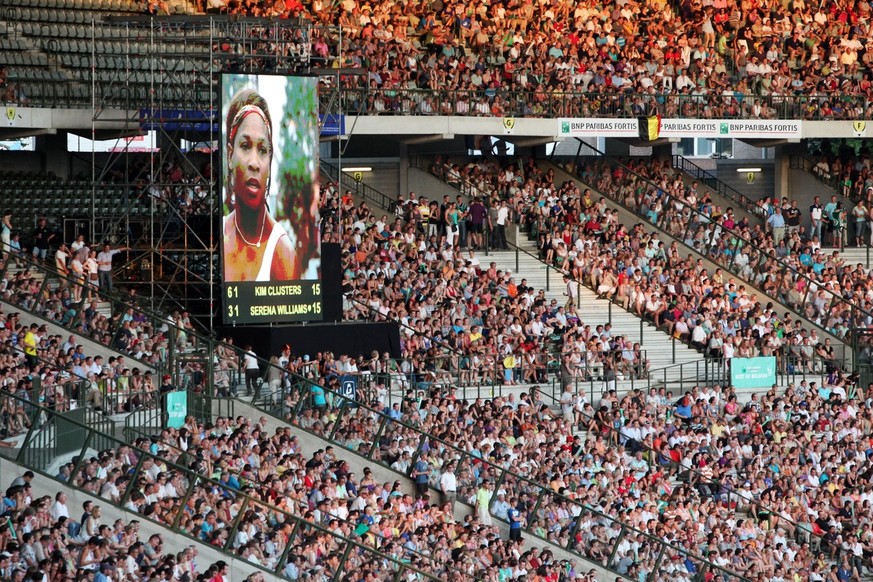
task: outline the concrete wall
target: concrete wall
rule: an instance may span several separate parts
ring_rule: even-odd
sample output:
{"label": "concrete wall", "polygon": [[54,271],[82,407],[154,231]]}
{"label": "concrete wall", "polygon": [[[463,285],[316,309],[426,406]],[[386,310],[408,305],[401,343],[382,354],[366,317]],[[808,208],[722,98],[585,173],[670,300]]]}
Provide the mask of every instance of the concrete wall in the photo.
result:
{"label": "concrete wall", "polygon": [[[343,157],[341,167],[345,168],[356,167],[370,167],[371,171],[361,173],[363,183],[393,199],[397,198],[400,182],[400,163],[397,158],[349,158]],[[355,178],[352,173],[344,172],[343,179],[344,189],[354,190]],[[340,168],[339,158],[328,158],[324,161]]]}
{"label": "concrete wall", "polygon": [[407,183],[409,192],[415,192],[417,196],[425,196],[431,200],[442,201],[443,195],[449,195],[453,202],[459,193],[459,191],[428,172],[413,166],[408,166],[406,170]]}

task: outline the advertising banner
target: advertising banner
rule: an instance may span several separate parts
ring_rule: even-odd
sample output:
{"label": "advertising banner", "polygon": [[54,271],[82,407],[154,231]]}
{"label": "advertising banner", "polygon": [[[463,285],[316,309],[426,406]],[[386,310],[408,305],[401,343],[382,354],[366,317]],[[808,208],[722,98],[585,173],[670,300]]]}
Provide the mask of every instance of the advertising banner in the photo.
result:
{"label": "advertising banner", "polygon": [[[729,138],[752,139],[802,139],[802,121],[796,120],[729,119],[724,120],[680,119],[661,119],[659,138]],[[559,120],[558,135],[562,137],[612,137],[639,138],[639,127],[637,119],[603,118],[564,118]]]}

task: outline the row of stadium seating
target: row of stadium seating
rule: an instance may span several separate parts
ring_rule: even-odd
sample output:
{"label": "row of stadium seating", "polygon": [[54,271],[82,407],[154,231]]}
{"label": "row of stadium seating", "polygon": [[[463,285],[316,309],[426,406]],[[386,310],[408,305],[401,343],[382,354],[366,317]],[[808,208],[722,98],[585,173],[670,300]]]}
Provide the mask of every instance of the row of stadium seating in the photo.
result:
{"label": "row of stadium seating", "polygon": [[49,11],[58,12],[65,10],[71,13],[79,13],[83,11],[90,11],[97,12],[141,14],[143,10],[142,3],[136,0],[5,0],[4,7],[19,7],[25,9],[42,9],[44,14]]}

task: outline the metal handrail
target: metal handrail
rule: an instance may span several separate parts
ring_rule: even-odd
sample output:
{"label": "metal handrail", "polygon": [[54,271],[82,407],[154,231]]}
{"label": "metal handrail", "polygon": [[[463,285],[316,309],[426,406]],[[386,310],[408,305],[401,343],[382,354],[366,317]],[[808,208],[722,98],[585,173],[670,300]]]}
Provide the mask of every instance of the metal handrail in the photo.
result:
{"label": "metal handrail", "polygon": [[[715,263],[743,281],[745,280],[742,275],[733,270],[733,260],[740,249],[748,248],[757,253],[760,257],[773,262],[782,273],[790,273],[795,281],[801,280],[806,283],[804,300],[800,301],[798,305],[806,305],[810,287],[826,293],[831,297],[830,305],[836,302],[842,305],[853,314],[860,314],[873,319],[873,314],[868,312],[827,290],[819,288],[818,283],[798,271],[777,257],[762,249],[733,230],[722,225],[718,225],[728,238],[733,239],[734,246],[731,255],[731,262],[725,264]],[[602,161],[614,167],[618,167],[642,181],[656,192],[661,188],[616,159],[582,140],[578,140],[580,151],[583,146],[593,151],[592,156],[582,156],[578,153],[576,158],[586,157],[596,161]],[[690,222],[683,224],[679,223],[680,231],[674,232],[661,222],[652,222],[646,215],[642,217],[650,224],[663,231],[694,253],[706,256],[706,251],[698,250],[686,242],[684,235],[691,232]],[[764,295],[771,299],[789,307],[810,326],[842,342],[847,341],[816,324],[796,311],[797,307],[778,299]],[[617,200],[614,192],[599,192],[598,193],[610,199],[612,203],[636,216],[641,216],[638,211],[625,206],[623,201]],[[698,226],[711,224],[711,219],[694,208],[684,205],[689,214],[697,220]],[[665,209],[674,202],[671,197],[665,196]],[[668,214],[665,210],[657,220],[663,221]],[[593,191],[598,191],[590,184],[586,184]],[[852,322],[857,319],[853,315]]]}
{"label": "metal handrail", "polygon": [[[354,183],[353,191],[382,209],[390,213],[394,212],[396,208],[396,201],[390,197],[370,186],[362,182],[355,180],[350,180]],[[340,168],[320,158],[321,168],[325,175],[333,181],[340,183],[341,172]],[[344,187],[348,187],[350,181],[349,177],[345,177],[342,181]],[[340,196],[344,193],[339,192]]]}
{"label": "metal handrail", "polygon": [[761,218],[760,213],[755,203],[749,198],[734,188],[722,181],[716,176],[707,170],[701,167],[682,155],[674,154],[672,157],[672,164],[673,168],[679,169],[691,175],[722,196],[730,200],[745,209],[752,215]]}

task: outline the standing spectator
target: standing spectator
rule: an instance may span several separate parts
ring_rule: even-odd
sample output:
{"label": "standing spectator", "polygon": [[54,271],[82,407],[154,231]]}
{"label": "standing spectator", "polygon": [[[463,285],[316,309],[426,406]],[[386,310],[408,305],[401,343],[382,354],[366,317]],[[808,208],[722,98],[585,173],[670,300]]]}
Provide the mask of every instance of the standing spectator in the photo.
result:
{"label": "standing spectator", "polygon": [[32,256],[38,260],[45,261],[50,244],[56,233],[51,232],[47,225],[47,219],[41,218],[38,222],[38,224],[33,233],[33,247]]}
{"label": "standing spectator", "polygon": [[112,250],[108,244],[104,244],[103,249],[97,256],[99,286],[108,294],[112,294],[112,259],[115,254],[128,249],[127,247]]}
{"label": "standing spectator", "polygon": [[39,340],[37,336],[38,325],[34,323],[30,325],[30,326],[25,334],[23,341],[25,356],[28,366],[31,371],[37,366],[38,360],[38,353],[37,348]]}
{"label": "standing spectator", "polygon": [[69,257],[68,250],[66,244],[62,242],[55,254],[55,267],[59,274],[66,276],[68,273],[67,261]]}
{"label": "standing spectator", "polygon": [[244,347],[245,352],[243,356],[243,365],[245,377],[246,391],[246,395],[252,395],[255,383],[257,380],[260,373],[257,357],[250,344]]}
{"label": "standing spectator", "polygon": [[457,496],[457,480],[454,471],[454,462],[449,462],[446,466],[444,471],[441,476],[440,481],[440,486],[442,493],[443,504],[448,503],[453,513]]}
{"label": "standing spectator", "polygon": [[565,310],[570,311],[574,306],[579,284],[568,275],[564,275],[563,279],[565,286],[564,295],[568,298],[565,306]]}
{"label": "standing spectator", "polygon": [[488,216],[488,211],[477,196],[473,201],[469,209],[469,217],[472,248],[479,249],[483,248],[483,234]]}
{"label": "standing spectator", "polygon": [[417,460],[413,468],[411,475],[414,478],[416,494],[419,499],[423,498],[426,496],[428,489],[428,480],[430,472],[430,466],[423,454]]}
{"label": "standing spectator", "polygon": [[811,237],[817,237],[820,242],[822,239],[822,221],[824,207],[821,205],[819,196],[815,196],[812,204],[810,207],[811,229]]}
{"label": "standing spectator", "polygon": [[91,301],[94,296],[94,292],[99,286],[98,272],[99,268],[96,251],[89,249],[86,246],[87,257],[84,263],[84,272],[87,283],[88,295],[87,300]]}
{"label": "standing spectator", "polygon": [[483,525],[488,526],[492,525],[492,521],[490,511],[491,500],[494,492],[490,480],[485,480],[476,492],[475,501],[476,516]]}
{"label": "standing spectator", "polygon": [[507,513],[507,519],[509,523],[509,540],[514,541],[520,541],[522,538],[521,534],[522,528],[522,516],[521,512],[518,508],[518,500],[514,497],[510,499],[510,507]]}
{"label": "standing spectator", "polygon": [[774,243],[778,245],[784,238],[785,234],[785,229],[786,223],[781,208],[777,206],[775,207],[774,212],[767,220],[767,224],[771,231],[773,236]]}
{"label": "standing spectator", "polygon": [[852,214],[854,218],[855,225],[855,234],[856,246],[860,247],[864,245],[865,232],[868,215],[868,210],[863,199],[860,199],[852,210]]}
{"label": "standing spectator", "polygon": [[789,206],[785,208],[784,216],[789,236],[794,234],[799,230],[801,222],[801,212],[797,205],[797,201],[793,200]]}
{"label": "standing spectator", "polygon": [[501,200],[496,215],[496,222],[493,248],[503,250],[507,250],[508,249],[506,237],[506,226],[509,219],[509,208],[505,200]]}
{"label": "standing spectator", "polygon": [[0,243],[2,243],[2,247],[3,259],[5,260],[8,254],[11,245],[12,227],[12,210],[5,210],[2,217],[2,221],[0,221]]}

